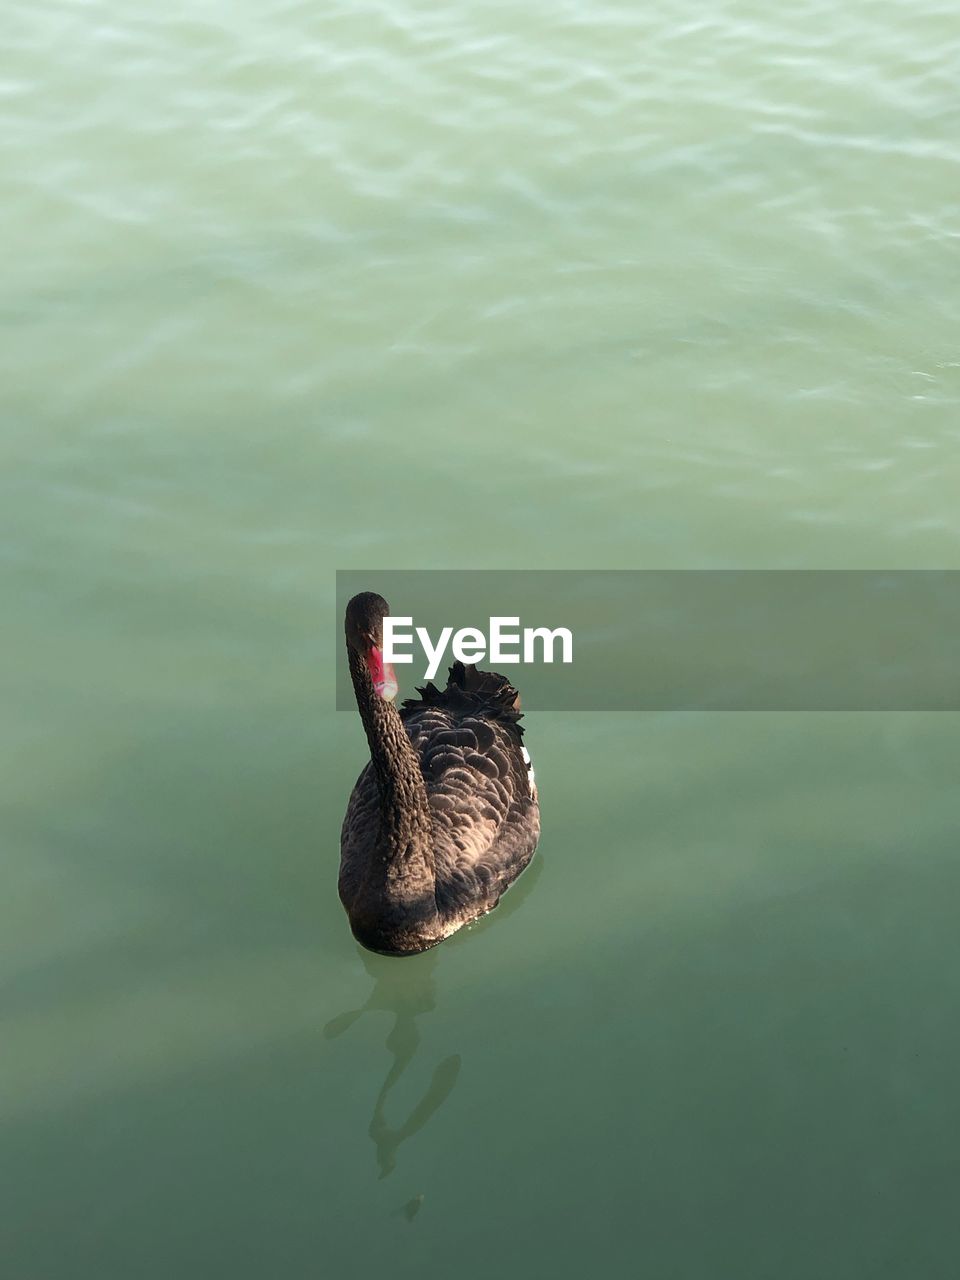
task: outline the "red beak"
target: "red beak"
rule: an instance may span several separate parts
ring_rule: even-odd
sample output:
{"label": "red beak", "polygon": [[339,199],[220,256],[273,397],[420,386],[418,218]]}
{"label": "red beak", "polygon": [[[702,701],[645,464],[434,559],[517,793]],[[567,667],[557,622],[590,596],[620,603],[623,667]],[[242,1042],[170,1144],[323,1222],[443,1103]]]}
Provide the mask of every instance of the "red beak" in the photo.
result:
{"label": "red beak", "polygon": [[384,662],[382,650],[373,645],[368,652],[367,659],[367,664],[375,690],[378,695],[389,701],[395,697],[398,691],[398,685],[392,665]]}

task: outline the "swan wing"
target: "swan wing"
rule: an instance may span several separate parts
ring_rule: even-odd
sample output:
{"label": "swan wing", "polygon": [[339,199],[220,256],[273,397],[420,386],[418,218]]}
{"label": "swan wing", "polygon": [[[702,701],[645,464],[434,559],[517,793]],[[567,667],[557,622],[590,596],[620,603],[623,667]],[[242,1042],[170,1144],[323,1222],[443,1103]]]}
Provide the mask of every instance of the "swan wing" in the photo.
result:
{"label": "swan wing", "polygon": [[539,835],[539,813],[536,793],[516,722],[488,716],[481,707],[470,709],[433,704],[405,717],[406,726],[420,759],[433,821],[438,907],[450,914],[490,909],[531,858]]}

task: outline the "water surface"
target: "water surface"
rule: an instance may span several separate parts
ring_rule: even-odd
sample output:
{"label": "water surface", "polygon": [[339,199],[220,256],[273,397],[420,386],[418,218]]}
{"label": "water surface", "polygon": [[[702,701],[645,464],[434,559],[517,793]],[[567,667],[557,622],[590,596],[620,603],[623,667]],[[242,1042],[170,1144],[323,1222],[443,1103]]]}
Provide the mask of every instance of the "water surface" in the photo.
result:
{"label": "water surface", "polygon": [[873,3],[556,4],[130,3],[7,5],[0,219],[2,354],[2,996],[3,1252],[10,1275],[28,1280],[351,1275],[580,1276],[601,1268],[680,1280],[953,1277],[957,1247],[957,725],[952,715],[529,715],[544,816],[542,860],[500,912],[432,954],[398,965],[358,952],[335,896],[338,824],[364,749],[358,722],[332,709],[335,568],[958,568],[960,27],[954,5]]}

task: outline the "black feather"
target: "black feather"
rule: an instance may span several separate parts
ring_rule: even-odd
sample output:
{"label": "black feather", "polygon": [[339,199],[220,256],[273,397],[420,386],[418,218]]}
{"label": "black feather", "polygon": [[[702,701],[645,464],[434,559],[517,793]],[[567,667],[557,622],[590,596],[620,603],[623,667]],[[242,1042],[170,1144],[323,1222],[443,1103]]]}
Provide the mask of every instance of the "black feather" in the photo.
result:
{"label": "black feather", "polygon": [[477,670],[477,666],[456,661],[449,669],[447,687],[441,691],[431,682],[417,689],[420,698],[403,700],[400,713],[403,720],[429,706],[446,709],[458,715],[469,714],[500,722],[514,734],[519,741],[524,731],[518,722],[522,719],[519,693],[506,677],[497,672]]}

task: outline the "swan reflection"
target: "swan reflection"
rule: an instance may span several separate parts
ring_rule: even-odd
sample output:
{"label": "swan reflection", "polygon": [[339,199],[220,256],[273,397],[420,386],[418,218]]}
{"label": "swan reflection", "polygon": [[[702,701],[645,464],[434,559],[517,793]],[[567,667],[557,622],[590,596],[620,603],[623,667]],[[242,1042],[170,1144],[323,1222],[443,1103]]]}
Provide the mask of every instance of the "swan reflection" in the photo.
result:
{"label": "swan reflection", "polygon": [[339,1015],[326,1024],[323,1032],[329,1039],[343,1034],[363,1013],[383,1011],[394,1014],[394,1021],[385,1041],[392,1061],[375,1102],[369,1133],[376,1147],[380,1179],[388,1176],[395,1168],[397,1152],[402,1142],[420,1130],[448,1097],[456,1083],[461,1063],[460,1054],[447,1056],[435,1067],[427,1088],[406,1119],[399,1125],[391,1126],[386,1119],[386,1106],[389,1095],[414,1058],[420,1042],[418,1018],[434,1009],[436,1001],[435,980],[438,952],[431,951],[399,961],[395,958],[376,956],[358,947],[358,954],[375,985],[363,1006]]}
{"label": "swan reflection", "polygon": [[421,1040],[418,1019],[436,1008],[436,977],[442,956],[464,945],[509,916],[523,903],[539,878],[542,867],[542,855],[531,864],[497,910],[474,926],[466,936],[461,934],[445,943],[443,947],[402,959],[376,955],[357,946],[357,952],[374,985],[364,1005],[336,1016],[323,1027],[323,1034],[332,1040],[345,1032],[365,1013],[385,1012],[394,1015],[385,1045],[393,1058],[375,1101],[368,1133],[375,1146],[380,1179],[385,1178],[394,1170],[400,1145],[423,1127],[452,1093],[461,1069],[461,1055],[454,1052],[437,1063],[419,1100],[402,1123],[391,1125],[385,1116],[389,1095],[414,1059]]}

